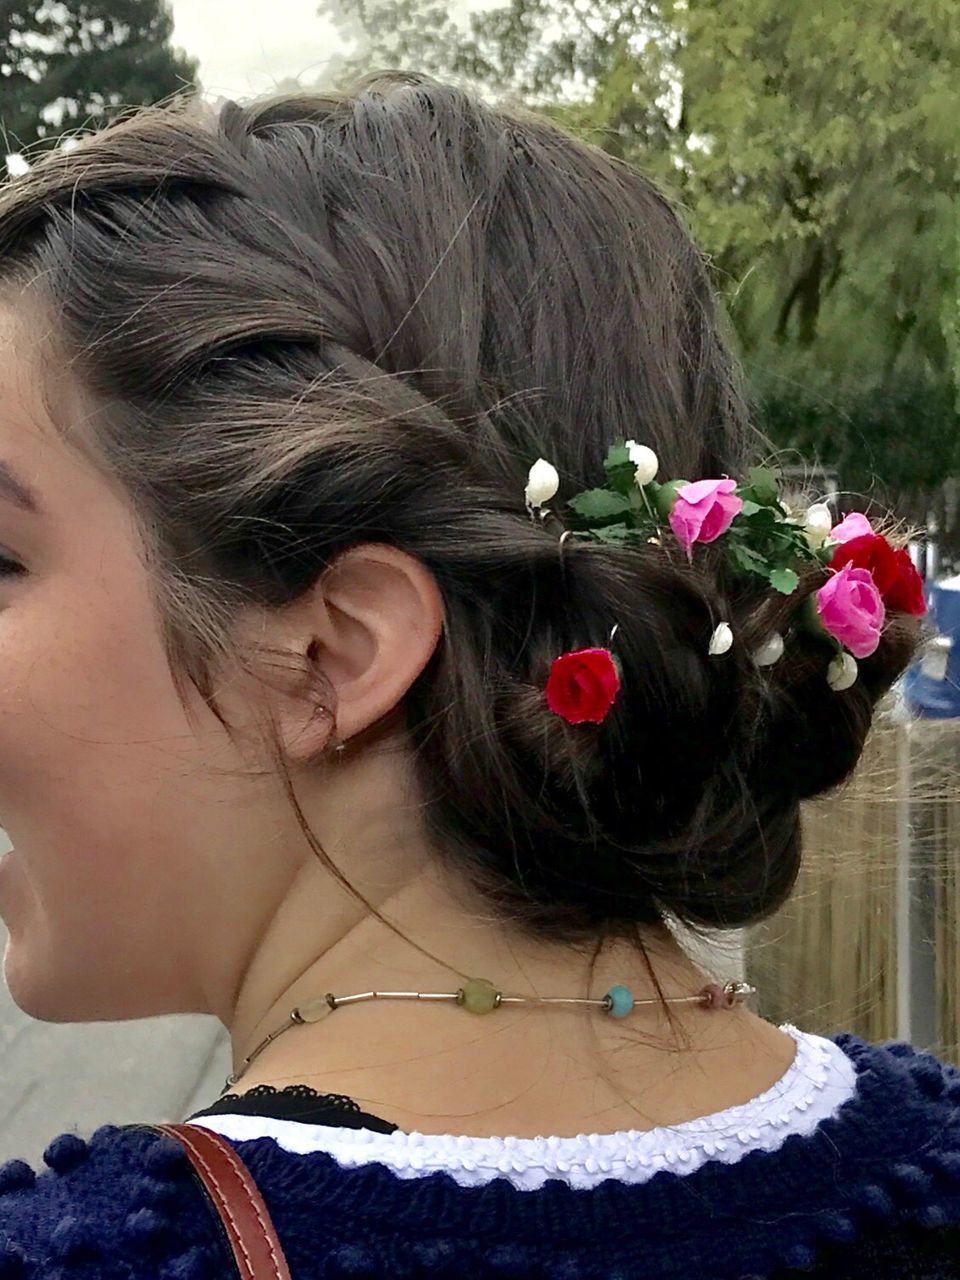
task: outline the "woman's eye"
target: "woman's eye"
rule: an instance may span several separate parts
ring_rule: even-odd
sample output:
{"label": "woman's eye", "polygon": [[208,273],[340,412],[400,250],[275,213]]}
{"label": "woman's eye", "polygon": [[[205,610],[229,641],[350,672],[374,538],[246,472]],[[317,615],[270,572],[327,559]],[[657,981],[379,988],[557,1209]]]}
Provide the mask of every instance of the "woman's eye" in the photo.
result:
{"label": "woman's eye", "polygon": [[23,573],[27,570],[21,564],[0,554],[0,576],[15,576]]}

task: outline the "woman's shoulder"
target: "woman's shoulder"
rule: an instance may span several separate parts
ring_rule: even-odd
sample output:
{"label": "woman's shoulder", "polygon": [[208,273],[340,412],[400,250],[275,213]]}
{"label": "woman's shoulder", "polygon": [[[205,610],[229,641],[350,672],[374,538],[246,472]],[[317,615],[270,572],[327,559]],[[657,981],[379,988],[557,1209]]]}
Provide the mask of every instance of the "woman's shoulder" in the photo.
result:
{"label": "woman's shoulder", "polygon": [[0,1280],[86,1276],[96,1275],[100,1280],[149,1274],[177,1276],[179,1280],[199,1280],[215,1273],[210,1267],[221,1257],[215,1227],[182,1148],[173,1140],[142,1126],[103,1126],[88,1141],[67,1132],[54,1139],[44,1152],[44,1170],[37,1172],[26,1161],[15,1159],[0,1166]]}
{"label": "woman's shoulder", "polygon": [[871,1042],[846,1031],[830,1038],[852,1063],[855,1074],[853,1095],[810,1135],[825,1157],[832,1149],[834,1162],[847,1165],[851,1186],[884,1186],[892,1190],[912,1191],[914,1202],[942,1191],[956,1200],[955,1208],[960,1222],[960,1069],[904,1041]]}
{"label": "woman's shoulder", "polygon": [[[579,1259],[593,1276],[601,1264],[630,1276],[630,1250],[636,1250],[638,1275],[666,1278],[697,1258],[716,1258],[712,1276],[778,1275],[783,1268],[816,1266],[827,1256],[876,1257],[871,1279],[894,1274],[879,1265],[899,1250],[912,1258],[933,1255],[941,1269],[920,1270],[917,1275],[951,1276],[960,1216],[960,1070],[904,1043],[872,1044],[853,1035],[833,1037],[856,1069],[856,1089],[848,1101],[807,1135],[791,1134],[777,1151],[752,1150],[734,1165],[712,1161],[685,1177],[662,1171],[642,1186],[626,1186],[612,1178],[586,1193],[552,1179],[539,1191],[520,1191],[504,1179],[465,1189],[443,1172],[403,1181],[381,1163],[347,1169],[325,1154],[296,1155],[266,1137],[236,1143],[266,1199],[281,1238],[306,1258],[306,1275],[322,1256],[342,1253],[351,1266],[366,1258],[372,1275],[388,1257],[441,1257],[481,1273],[501,1254],[516,1274],[542,1274],[552,1258],[559,1276]],[[208,1280],[222,1270],[224,1254],[217,1226],[180,1145],[145,1128],[106,1126],[87,1141],[65,1133],[48,1146],[40,1174],[18,1159],[0,1167],[0,1280],[91,1276],[103,1280],[148,1275],[178,1280]],[[637,1226],[624,1237],[624,1214]]]}
{"label": "woman's shoulder", "polygon": [[[884,1258],[917,1259],[917,1276],[953,1276],[960,1208],[960,1071],[905,1044],[872,1044],[849,1033],[832,1038],[853,1065],[856,1085],[849,1099],[808,1133],[791,1133],[776,1150],[755,1147],[734,1163],[715,1158],[688,1173],[663,1168],[637,1186],[611,1175],[586,1192],[554,1177],[536,1190],[519,1189],[504,1177],[465,1187],[443,1170],[402,1178],[380,1161],[342,1167],[323,1153],[294,1154],[269,1136],[238,1142],[238,1148],[262,1188],[281,1235],[297,1232],[297,1196],[289,1195],[294,1167],[298,1189],[319,1222],[326,1248],[348,1248],[353,1261],[375,1275],[385,1237],[398,1245],[398,1223],[406,1223],[425,1248],[431,1223],[443,1222],[447,1241],[454,1241],[463,1274],[500,1275],[492,1261],[500,1257],[509,1275],[634,1275],[653,1280],[679,1275],[776,1276],[787,1267],[808,1267],[822,1257],[841,1259],[846,1249],[874,1259],[870,1280],[903,1273],[882,1268]],[[339,1235],[349,1222],[349,1240]]]}
{"label": "woman's shoulder", "polygon": [[777,1150],[754,1148],[735,1163],[712,1159],[690,1174],[661,1169],[648,1181],[634,1186],[612,1176],[586,1192],[554,1178],[535,1191],[516,1188],[504,1177],[465,1188],[446,1172],[434,1171],[403,1180],[381,1162],[341,1168],[321,1152],[295,1156],[266,1136],[236,1144],[261,1186],[281,1235],[296,1227],[296,1197],[277,1193],[291,1187],[291,1167],[296,1164],[304,1196],[320,1215],[327,1243],[335,1242],[343,1222],[351,1223],[350,1255],[375,1273],[382,1242],[406,1221],[423,1242],[431,1223],[442,1222],[468,1273],[475,1260],[481,1275],[491,1259],[502,1255],[511,1275],[536,1274],[635,1275],[651,1280],[686,1274],[777,1276],[785,1269],[815,1265],[821,1257],[839,1259],[834,1275],[847,1275],[840,1260],[850,1249],[874,1260],[870,1280],[902,1273],[883,1269],[884,1258],[917,1259],[917,1276],[954,1276],[960,1215],[960,1070],[902,1043],[873,1044],[849,1033],[832,1037],[854,1065],[857,1085],[847,1102],[808,1133],[791,1133]]}

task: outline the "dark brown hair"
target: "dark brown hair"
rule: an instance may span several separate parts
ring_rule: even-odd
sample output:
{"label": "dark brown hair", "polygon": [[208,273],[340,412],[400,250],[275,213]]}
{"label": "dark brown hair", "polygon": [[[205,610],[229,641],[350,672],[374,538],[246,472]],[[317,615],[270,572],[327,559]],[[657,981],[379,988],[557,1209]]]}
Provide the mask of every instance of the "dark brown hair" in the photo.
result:
{"label": "dark brown hair", "polygon": [[[91,399],[97,454],[126,487],[142,517],[171,666],[213,703],[210,668],[231,647],[230,624],[240,606],[294,601],[346,546],[383,540],[416,555],[435,575],[446,603],[443,641],[403,708],[437,848],[504,912],[539,936],[573,941],[622,934],[669,916],[694,924],[735,926],[760,919],[784,901],[799,869],[799,801],[843,781],[858,760],[876,701],[909,659],[913,631],[896,618],[853,689],[837,696],[825,681],[830,649],[793,631],[781,663],[760,671],[748,656],[777,626],[786,630],[797,601],[729,582],[715,552],[698,552],[696,569],[656,545],[635,550],[568,538],[561,558],[556,531],[530,521],[522,498],[528,466],[541,454],[559,468],[562,497],[602,482],[607,445],[628,436],[654,447],[667,477],[741,475],[756,449],[718,325],[704,264],[667,201],[637,172],[540,120],[506,113],[424,77],[387,74],[349,94],[280,96],[245,107],[187,96],[125,117],[68,153],[49,153],[0,194],[0,273],[9,286],[45,300],[70,367]],[[624,689],[603,725],[570,726],[548,710],[542,692],[552,657],[574,647],[605,644],[615,623]],[[732,623],[738,643],[722,660],[708,657],[708,638],[720,619]]]}

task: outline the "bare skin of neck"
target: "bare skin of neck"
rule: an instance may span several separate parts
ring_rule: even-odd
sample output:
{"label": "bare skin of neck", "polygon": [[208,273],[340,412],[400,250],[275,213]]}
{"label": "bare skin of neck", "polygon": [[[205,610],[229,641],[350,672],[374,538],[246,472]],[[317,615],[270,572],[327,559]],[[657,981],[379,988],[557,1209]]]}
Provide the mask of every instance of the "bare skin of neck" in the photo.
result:
{"label": "bare skin of neck", "polygon": [[[232,1091],[241,1093],[255,1085],[304,1083],[321,1092],[348,1094],[364,1109],[409,1131],[527,1137],[648,1128],[679,1123],[747,1101],[777,1082],[792,1062],[796,1048],[791,1038],[744,1007],[728,1011],[676,1004],[669,1019],[660,1005],[642,1007],[623,1019],[576,1007],[506,1006],[482,1016],[443,1002],[373,1001],[338,1009],[316,1025],[293,1026],[256,1058]],[[476,898],[454,887],[434,863],[428,862],[398,890],[376,905],[425,949],[446,961],[449,968],[421,954],[344,894],[337,907],[341,924],[336,940],[298,974],[284,960],[284,940],[304,935],[310,920],[331,919],[331,882],[305,874],[289,894],[258,949],[233,1020],[234,1070],[265,1035],[288,1021],[291,1009],[331,991],[338,996],[370,990],[454,991],[467,976],[490,978],[505,994],[601,997],[614,982],[628,986],[638,1001],[656,998],[655,985],[635,949],[619,944],[605,951],[590,976],[591,950],[529,940],[478,910]],[[686,955],[667,928],[651,929],[645,944],[665,996],[694,995],[711,978]],[[275,997],[277,972],[290,972]]]}

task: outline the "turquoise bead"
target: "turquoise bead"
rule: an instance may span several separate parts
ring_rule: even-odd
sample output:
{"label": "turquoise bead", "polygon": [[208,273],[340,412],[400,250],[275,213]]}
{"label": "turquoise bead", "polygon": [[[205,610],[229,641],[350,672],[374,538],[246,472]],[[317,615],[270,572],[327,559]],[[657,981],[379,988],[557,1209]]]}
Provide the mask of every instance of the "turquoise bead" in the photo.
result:
{"label": "turquoise bead", "polygon": [[620,1018],[630,1013],[634,1005],[634,999],[630,990],[621,985],[614,985],[606,994],[610,1003],[609,1012],[611,1016]]}

